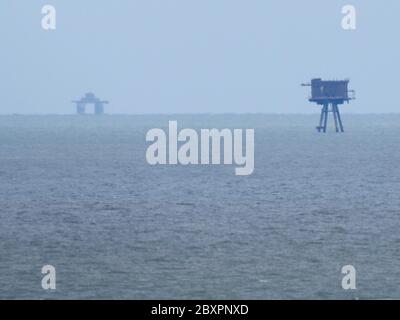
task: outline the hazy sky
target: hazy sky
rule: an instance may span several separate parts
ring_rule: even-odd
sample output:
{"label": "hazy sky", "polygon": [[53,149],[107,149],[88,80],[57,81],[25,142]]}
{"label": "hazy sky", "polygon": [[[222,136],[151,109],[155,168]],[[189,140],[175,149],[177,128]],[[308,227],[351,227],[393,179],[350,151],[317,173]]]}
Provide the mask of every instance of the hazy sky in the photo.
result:
{"label": "hazy sky", "polygon": [[[112,103],[106,107],[107,113],[238,113],[246,112],[291,113],[317,112],[316,107],[309,105],[306,99],[309,89],[298,86],[314,77],[331,78],[351,78],[350,87],[356,90],[358,99],[343,109],[359,113],[399,112],[400,103],[396,98],[400,81],[400,0],[374,1],[302,0],[96,0],[0,0],[0,96],[1,100],[0,113],[49,113],[66,114],[76,112],[70,101],[90,91]],[[41,9],[44,4],[54,5],[57,10],[57,30],[45,32],[41,26]],[[357,10],[357,31],[346,31],[341,28],[342,5],[353,4]]]}

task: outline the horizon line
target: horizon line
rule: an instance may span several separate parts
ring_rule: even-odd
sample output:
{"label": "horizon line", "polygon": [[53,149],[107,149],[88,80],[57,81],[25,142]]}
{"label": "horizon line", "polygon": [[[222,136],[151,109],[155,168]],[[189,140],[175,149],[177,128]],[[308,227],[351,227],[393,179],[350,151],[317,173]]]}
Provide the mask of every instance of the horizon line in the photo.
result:
{"label": "horizon line", "polygon": [[[289,113],[267,112],[219,112],[217,113],[209,112],[189,113],[173,112],[171,113],[105,113],[101,115],[97,115],[93,113],[80,114],[72,113],[7,113],[0,113],[0,116],[77,116],[81,117],[90,116],[94,116],[98,117],[105,116],[156,116],[179,115],[209,115],[213,116],[224,115],[257,115],[290,116],[297,115],[302,116],[306,116],[319,115],[319,112],[307,113]],[[351,115],[400,115],[400,111],[398,112],[368,112],[364,113],[358,112],[342,112],[342,114]]]}

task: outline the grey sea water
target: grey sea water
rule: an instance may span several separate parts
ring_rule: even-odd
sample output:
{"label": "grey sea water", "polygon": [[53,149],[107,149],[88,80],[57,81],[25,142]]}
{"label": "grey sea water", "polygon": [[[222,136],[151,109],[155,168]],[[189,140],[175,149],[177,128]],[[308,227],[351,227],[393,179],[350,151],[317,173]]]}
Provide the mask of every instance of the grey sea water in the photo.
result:
{"label": "grey sea water", "polygon": [[[116,116],[0,116],[0,298],[102,298],[143,299],[153,298],[228,299],[310,298],[325,299],[400,298],[400,115],[344,115],[345,134],[318,134],[314,129],[319,115],[212,115]],[[179,128],[255,128],[255,172],[249,177],[235,177],[234,166],[149,166],[145,159],[146,144],[145,135],[149,129],[159,127],[167,129],[168,120],[177,120]],[[57,291],[45,292],[41,287],[41,267],[47,264],[55,265],[57,272]],[[357,290],[349,292],[341,288],[341,267],[349,263],[357,268]]]}

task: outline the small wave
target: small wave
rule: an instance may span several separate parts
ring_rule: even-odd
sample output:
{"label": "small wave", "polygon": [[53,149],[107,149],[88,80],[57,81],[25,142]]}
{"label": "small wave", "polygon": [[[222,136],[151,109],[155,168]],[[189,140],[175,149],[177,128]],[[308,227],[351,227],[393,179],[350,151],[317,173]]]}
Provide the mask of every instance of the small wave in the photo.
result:
{"label": "small wave", "polygon": [[184,202],[175,203],[178,205],[181,206],[195,206],[195,204],[193,203]]}

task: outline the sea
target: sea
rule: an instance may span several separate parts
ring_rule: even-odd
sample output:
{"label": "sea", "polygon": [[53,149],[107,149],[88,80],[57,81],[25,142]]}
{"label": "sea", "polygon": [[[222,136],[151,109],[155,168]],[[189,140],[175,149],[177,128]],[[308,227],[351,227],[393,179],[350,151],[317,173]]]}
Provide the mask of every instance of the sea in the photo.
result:
{"label": "sea", "polygon": [[[109,115],[99,116],[51,115],[0,115],[0,299],[396,299],[400,298],[400,114],[370,115],[343,114],[345,133],[337,135],[331,126],[326,134],[316,132],[319,115],[215,114],[193,115]],[[167,129],[170,120],[177,120],[178,128],[255,129],[255,170],[250,176],[235,176],[235,165],[149,165],[146,160],[146,133],[153,128]],[[56,290],[44,290],[42,268],[46,265],[54,266],[56,271]],[[343,290],[343,266],[354,266],[356,290]]]}

